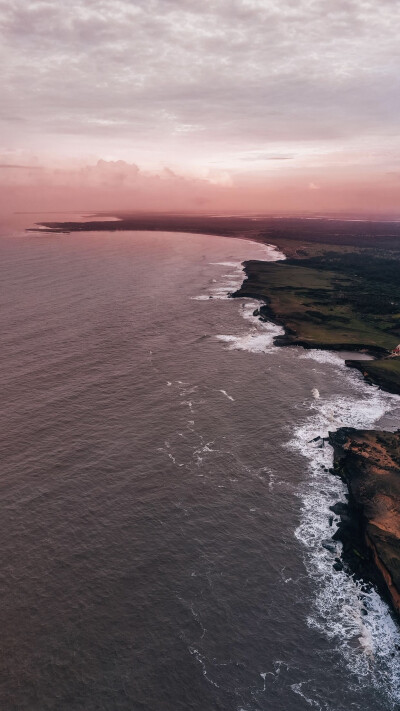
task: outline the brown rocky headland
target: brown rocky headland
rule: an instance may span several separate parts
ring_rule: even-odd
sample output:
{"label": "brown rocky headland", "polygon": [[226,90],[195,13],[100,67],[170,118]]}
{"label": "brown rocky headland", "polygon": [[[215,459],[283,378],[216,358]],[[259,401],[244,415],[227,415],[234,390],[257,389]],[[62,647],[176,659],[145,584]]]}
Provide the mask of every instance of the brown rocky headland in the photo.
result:
{"label": "brown rocky headland", "polygon": [[385,597],[389,599],[397,613],[400,614],[400,430],[393,432],[370,430],[361,431],[351,428],[341,428],[335,432],[329,434],[329,441],[334,450],[334,473],[342,478],[348,487],[349,495],[349,503],[347,507],[341,503],[331,508],[341,516],[341,522],[334,538],[341,540],[343,544],[343,559],[353,573],[360,577],[377,585]]}

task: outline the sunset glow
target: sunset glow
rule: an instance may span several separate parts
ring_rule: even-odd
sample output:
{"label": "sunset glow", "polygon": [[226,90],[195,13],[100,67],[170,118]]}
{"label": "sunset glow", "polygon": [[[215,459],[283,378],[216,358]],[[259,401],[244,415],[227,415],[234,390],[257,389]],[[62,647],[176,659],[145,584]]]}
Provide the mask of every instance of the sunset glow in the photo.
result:
{"label": "sunset glow", "polygon": [[204,4],[188,0],[72,0],[68,3],[41,0],[0,2],[2,99],[1,108],[0,184],[2,209],[160,209],[214,211],[225,210],[277,212],[326,211],[395,214],[400,194],[400,141],[398,133],[399,76],[398,24],[400,20],[400,6],[390,0],[352,0],[335,2],[302,0],[214,0]]}

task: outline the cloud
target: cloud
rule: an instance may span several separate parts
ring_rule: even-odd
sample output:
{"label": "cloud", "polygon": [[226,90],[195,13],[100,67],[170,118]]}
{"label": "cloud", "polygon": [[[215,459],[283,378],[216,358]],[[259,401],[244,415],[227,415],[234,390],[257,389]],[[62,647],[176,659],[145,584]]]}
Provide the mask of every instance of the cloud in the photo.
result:
{"label": "cloud", "polygon": [[32,170],[40,170],[44,169],[41,166],[31,165],[9,164],[5,163],[0,163],[0,170],[6,169],[17,170],[29,171]]}
{"label": "cloud", "polygon": [[[0,75],[6,147],[69,153],[91,150],[116,157],[130,155],[174,157],[178,161],[210,162],[217,151],[232,156],[250,150],[274,154],[274,143],[338,144],[376,137],[396,135],[400,104],[398,34],[400,4],[389,0],[317,0],[210,0],[206,3],[182,0],[70,0],[66,3],[43,0],[0,0],[0,25],[2,36]],[[13,116],[25,119],[16,123]]]}
{"label": "cloud", "polygon": [[242,161],[276,161],[289,160],[293,160],[295,156],[294,154],[273,154],[262,152],[254,152],[241,158]]}
{"label": "cloud", "polygon": [[167,167],[159,172],[141,171],[136,164],[123,161],[109,161],[99,160],[96,164],[78,166],[71,168],[43,168],[33,171],[31,166],[15,165],[0,165],[0,212],[9,212],[13,210],[32,210],[37,211],[75,209],[84,211],[91,210],[123,209],[140,210],[144,209],[165,210],[175,209],[196,210],[201,206],[213,205],[216,195],[223,193],[222,186],[228,184],[216,174],[208,179],[201,179],[177,174]]}
{"label": "cloud", "polygon": [[228,212],[295,214],[309,212],[349,212],[361,214],[395,214],[398,209],[400,191],[399,184],[399,173],[394,171],[375,175],[362,170],[345,173],[321,167],[308,172],[291,170],[280,173],[248,173],[239,175],[215,169],[201,179],[178,173],[166,166],[158,172],[143,170],[135,162],[98,160],[95,164],[83,164],[68,168],[43,167],[40,171],[21,164],[12,169],[0,170],[0,215],[8,214],[13,211],[53,212],[62,211],[96,212],[131,211]]}

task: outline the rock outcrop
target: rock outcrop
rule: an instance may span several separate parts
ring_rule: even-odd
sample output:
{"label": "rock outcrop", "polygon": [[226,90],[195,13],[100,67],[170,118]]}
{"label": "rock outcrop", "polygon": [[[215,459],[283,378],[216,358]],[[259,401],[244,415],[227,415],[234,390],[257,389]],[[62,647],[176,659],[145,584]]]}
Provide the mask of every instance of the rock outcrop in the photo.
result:
{"label": "rock outcrop", "polygon": [[400,430],[393,432],[368,430],[362,431],[351,428],[342,428],[329,435],[329,440],[334,449],[334,473],[340,476],[347,485],[349,492],[349,507],[340,504],[336,512],[342,519],[335,537],[343,542],[343,559],[354,573],[365,580],[375,583],[392,604],[396,612],[400,615]]}

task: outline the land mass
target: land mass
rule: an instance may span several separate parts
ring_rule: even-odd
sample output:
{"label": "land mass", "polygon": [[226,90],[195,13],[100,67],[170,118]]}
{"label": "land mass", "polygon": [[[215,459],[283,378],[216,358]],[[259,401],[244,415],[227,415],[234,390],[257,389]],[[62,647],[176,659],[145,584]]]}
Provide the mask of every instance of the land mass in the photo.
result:
{"label": "land mass", "polygon": [[[118,231],[122,230],[169,231],[215,235],[249,239],[266,244],[277,244],[287,256],[302,257],[323,252],[329,244],[341,249],[368,248],[398,252],[400,248],[400,222],[394,221],[362,220],[284,217],[261,216],[217,215],[170,213],[124,212],[120,211],[90,215],[83,220],[71,221],[44,221],[37,223],[41,228],[53,233],[87,231]],[[35,231],[38,227],[31,227],[30,231]],[[110,222],[110,217],[117,218]]]}
{"label": "land mass", "polygon": [[[348,359],[346,365],[360,370],[367,382],[393,393],[400,393],[400,299],[398,292],[400,269],[400,223],[394,222],[285,218],[162,214],[155,215],[118,213],[116,221],[101,220],[101,216],[85,222],[43,222],[39,227],[50,233],[89,231],[150,230],[187,232],[234,237],[277,246],[289,258],[276,262],[250,261],[244,264],[246,278],[234,297],[252,297],[262,302],[256,313],[261,319],[270,320],[283,326],[285,333],[275,339],[275,345],[352,351],[371,355],[373,360]],[[395,611],[400,613],[400,432],[359,431],[349,428],[342,428],[328,436],[334,450],[334,470],[347,484],[349,491],[349,506],[339,503],[331,508],[342,517],[335,537],[343,541],[343,561],[354,574],[375,584],[390,601]],[[342,564],[337,561],[335,565],[339,570]]]}
{"label": "land mass", "polygon": [[350,428],[341,428],[334,433],[330,433],[329,440],[334,450],[334,471],[347,485],[349,492],[349,506],[341,504],[332,507],[341,517],[341,522],[334,537],[343,543],[343,558],[356,575],[375,584],[389,601],[400,615],[400,431],[392,432],[368,430],[360,431]]}
{"label": "land mass", "polygon": [[265,302],[257,312],[263,320],[272,320],[285,328],[285,335],[275,338],[276,345],[362,352],[374,356],[376,360],[368,361],[355,359],[346,361],[347,366],[355,367],[363,373],[368,382],[380,385],[384,389],[393,393],[400,393],[400,357],[395,355],[400,339],[400,300],[397,289],[400,273],[400,259],[373,253],[369,250],[357,252],[328,251],[322,255],[302,259],[294,258],[276,262],[250,261],[245,263],[246,279],[234,297],[252,297]]}

